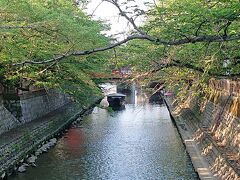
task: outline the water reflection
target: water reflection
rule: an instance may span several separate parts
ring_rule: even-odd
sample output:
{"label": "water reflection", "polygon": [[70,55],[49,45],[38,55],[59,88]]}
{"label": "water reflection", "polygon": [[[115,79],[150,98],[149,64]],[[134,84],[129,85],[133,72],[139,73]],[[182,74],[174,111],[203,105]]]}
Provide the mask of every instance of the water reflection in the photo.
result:
{"label": "water reflection", "polygon": [[109,112],[105,109],[95,108],[92,114],[85,118],[82,124],[75,128],[69,130],[68,132],[49,153],[37,160],[38,167],[34,169],[29,169],[26,174],[22,174],[10,179],[39,180],[51,180],[58,179],[62,180],[103,179],[119,180],[154,179],[164,180],[173,179],[184,179],[189,180],[197,179],[180,138],[175,128],[172,123],[167,110],[165,106],[145,104],[139,105],[133,105],[127,104],[124,111]]}
{"label": "water reflection", "polygon": [[114,111],[121,111],[126,109],[125,105],[120,105],[122,106],[113,106],[112,109]]}
{"label": "water reflection", "polygon": [[9,179],[24,180],[86,180],[95,180],[99,179],[106,180],[144,180],[148,179],[165,180],[191,180],[198,179],[176,129],[172,123],[166,107],[162,105],[156,105],[145,103],[143,96],[136,96],[141,93],[134,86],[126,98],[127,107],[120,111],[109,112],[105,109],[95,108],[91,115],[85,117],[83,122],[77,127],[71,128],[52,150],[37,160],[38,167],[28,169],[27,173],[12,177]]}

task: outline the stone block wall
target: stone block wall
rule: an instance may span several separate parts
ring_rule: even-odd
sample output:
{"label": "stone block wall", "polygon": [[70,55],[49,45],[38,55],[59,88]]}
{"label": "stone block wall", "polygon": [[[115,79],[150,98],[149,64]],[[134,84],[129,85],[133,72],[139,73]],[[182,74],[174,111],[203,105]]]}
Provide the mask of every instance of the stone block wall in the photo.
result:
{"label": "stone block wall", "polygon": [[229,94],[239,95],[240,93],[240,81],[238,80],[222,79],[221,80],[211,79],[209,82],[209,86],[214,89],[217,90],[223,91]]}
{"label": "stone block wall", "polygon": [[22,161],[27,159],[31,153],[37,156],[39,155],[36,150],[41,146],[47,142],[53,137],[57,137],[64,132],[64,130],[68,129],[73,122],[77,120],[81,120],[83,116],[87,115],[87,114],[91,113],[96,104],[98,104],[100,100],[98,99],[101,97],[97,97],[88,103],[92,104],[84,109],[75,103],[71,103],[67,106],[65,106],[57,110],[56,113],[49,114],[48,118],[45,118],[46,121],[34,123],[34,122],[29,126],[25,126],[19,127],[18,136],[12,137],[4,142],[2,144],[1,140],[6,136],[11,135],[12,131],[9,132],[3,136],[0,140],[1,147],[0,150],[0,175],[10,175],[16,172],[16,167],[19,167],[23,163]]}
{"label": "stone block wall", "polygon": [[7,131],[12,128],[18,126],[20,124],[18,120],[4,107],[2,101],[2,97],[0,97],[0,134],[2,134],[2,133]]}
{"label": "stone block wall", "polygon": [[[69,103],[70,101],[69,97],[68,96],[58,92],[54,90],[49,90],[48,92],[44,91],[33,92],[20,95],[17,98],[15,97],[11,99],[6,100],[1,97],[0,98],[0,134],[1,134],[11,129],[28,122],[32,121],[45,115]],[[18,106],[15,105],[17,104]]]}
{"label": "stone block wall", "polygon": [[237,177],[240,173],[240,119],[232,114],[231,113],[231,98],[228,98],[223,105],[215,103],[209,100],[207,102],[202,110],[201,116],[199,118],[200,128],[205,134],[201,141],[199,145],[202,150],[202,154],[208,159],[212,172],[222,179],[237,179]]}
{"label": "stone block wall", "polygon": [[240,81],[226,80],[217,80],[211,79],[209,85],[211,92],[204,97],[201,98],[190,95],[185,102],[179,103],[175,107],[180,109],[181,115],[186,122],[192,129],[192,137],[198,144],[198,146],[202,154],[208,162],[211,172],[219,179],[227,179],[236,180],[240,179]]}
{"label": "stone block wall", "polygon": [[41,117],[61,107],[70,102],[68,96],[53,90],[51,90],[46,93],[45,92],[37,94],[38,95],[34,94],[28,95],[30,94],[20,96],[20,103],[22,112],[22,116],[20,119],[21,122],[24,123],[31,121],[34,119]]}

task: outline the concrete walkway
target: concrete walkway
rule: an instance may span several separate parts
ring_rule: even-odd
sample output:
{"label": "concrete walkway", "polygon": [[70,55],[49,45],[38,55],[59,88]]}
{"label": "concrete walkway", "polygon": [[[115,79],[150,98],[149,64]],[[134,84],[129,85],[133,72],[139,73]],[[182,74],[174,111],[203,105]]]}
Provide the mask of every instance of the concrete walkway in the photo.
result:
{"label": "concrete walkway", "polygon": [[186,123],[182,117],[175,113],[173,111],[170,100],[166,98],[165,101],[168,108],[171,113],[172,117],[173,117],[180,134],[184,143],[186,147],[187,152],[188,152],[194,167],[199,176],[200,179],[203,180],[215,180],[219,179],[215,177],[211,172],[209,168],[209,164],[208,163],[201,154],[201,150],[198,148],[197,143],[193,138],[192,136],[191,127]]}

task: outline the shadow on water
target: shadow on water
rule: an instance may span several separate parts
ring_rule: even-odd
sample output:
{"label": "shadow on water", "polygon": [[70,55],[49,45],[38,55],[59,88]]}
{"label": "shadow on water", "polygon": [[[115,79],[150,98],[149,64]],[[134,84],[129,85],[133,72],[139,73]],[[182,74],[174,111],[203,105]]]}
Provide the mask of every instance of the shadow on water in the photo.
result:
{"label": "shadow on water", "polygon": [[113,111],[121,111],[126,109],[125,105],[120,105],[122,106],[115,106],[111,107]]}
{"label": "shadow on water", "polygon": [[149,101],[149,103],[154,104],[164,104],[164,101],[162,97],[160,92],[158,92],[154,93],[154,94],[150,96]]}

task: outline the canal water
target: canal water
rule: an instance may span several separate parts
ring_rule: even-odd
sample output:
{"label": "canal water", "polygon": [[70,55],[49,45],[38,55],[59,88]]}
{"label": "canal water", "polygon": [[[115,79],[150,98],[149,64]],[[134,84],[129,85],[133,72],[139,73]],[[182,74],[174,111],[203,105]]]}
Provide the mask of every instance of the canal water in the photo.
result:
{"label": "canal water", "polygon": [[17,180],[111,180],[181,180],[191,180],[198,179],[178,133],[171,120],[167,108],[163,105],[153,105],[146,103],[141,105],[131,104],[127,104],[125,110],[114,112],[110,112],[106,110],[96,107],[90,115],[84,118],[83,122],[76,127],[72,128],[59,140],[57,145],[47,153],[42,155],[37,161],[37,168],[29,167],[27,172],[10,178]]}

